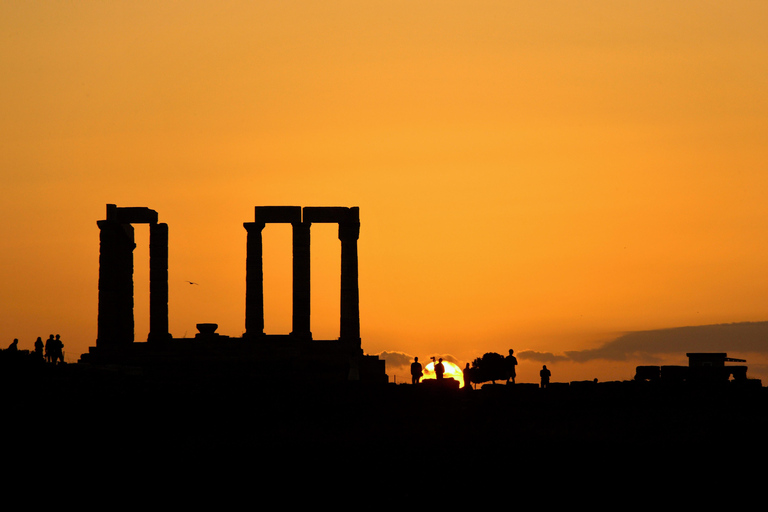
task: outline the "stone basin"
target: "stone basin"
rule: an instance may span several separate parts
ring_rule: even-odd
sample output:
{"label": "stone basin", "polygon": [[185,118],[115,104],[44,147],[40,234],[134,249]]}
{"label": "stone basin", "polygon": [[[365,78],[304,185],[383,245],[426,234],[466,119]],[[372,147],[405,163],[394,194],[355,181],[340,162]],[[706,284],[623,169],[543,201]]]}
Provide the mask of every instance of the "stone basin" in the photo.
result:
{"label": "stone basin", "polygon": [[208,335],[214,334],[218,327],[218,324],[214,323],[199,323],[195,325],[201,334]]}

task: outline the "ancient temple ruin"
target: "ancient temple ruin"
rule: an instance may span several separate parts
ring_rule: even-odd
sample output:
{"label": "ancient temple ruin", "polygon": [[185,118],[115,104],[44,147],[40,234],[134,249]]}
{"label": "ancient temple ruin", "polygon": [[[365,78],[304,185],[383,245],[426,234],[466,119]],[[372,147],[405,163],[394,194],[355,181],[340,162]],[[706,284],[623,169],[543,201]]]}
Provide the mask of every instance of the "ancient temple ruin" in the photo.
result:
{"label": "ancient temple ruin", "polygon": [[[357,242],[360,230],[359,207],[255,206],[255,221],[243,223],[247,232],[245,332],[241,338],[217,335],[215,324],[197,324],[200,331],[194,338],[175,338],[169,333],[168,306],[168,225],[158,222],[158,213],[148,208],[126,208],[108,204],[106,219],[97,222],[100,232],[98,329],[97,345],[81,356],[81,362],[96,364],[129,364],[134,366],[160,368],[167,366],[229,371],[236,367],[239,371],[259,373],[268,368],[280,368],[281,374],[334,380],[355,379],[386,382],[384,361],[375,356],[365,356],[361,346],[360,327]],[[341,283],[340,334],[337,340],[314,340],[310,328],[310,230],[313,223],[337,223],[341,249]],[[264,334],[264,307],[262,231],[267,223],[291,223],[293,232],[293,309],[292,330],[289,336]],[[135,342],[133,308],[133,251],[135,247],[132,224],[150,224],[150,331],[146,342]]]}

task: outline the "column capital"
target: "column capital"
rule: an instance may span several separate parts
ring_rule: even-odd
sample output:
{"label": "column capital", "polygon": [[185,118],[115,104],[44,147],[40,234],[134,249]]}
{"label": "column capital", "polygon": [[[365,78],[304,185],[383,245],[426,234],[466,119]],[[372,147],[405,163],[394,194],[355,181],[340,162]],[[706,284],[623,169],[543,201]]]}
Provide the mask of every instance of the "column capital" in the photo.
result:
{"label": "column capital", "polygon": [[312,222],[310,221],[294,221],[296,222],[291,222],[292,227],[295,229],[308,230],[311,228]]}
{"label": "column capital", "polygon": [[353,241],[359,239],[360,223],[358,222],[340,222],[338,236],[341,241]]}
{"label": "column capital", "polygon": [[254,231],[262,231],[265,227],[265,222],[247,222],[243,224],[244,228],[249,232]]}

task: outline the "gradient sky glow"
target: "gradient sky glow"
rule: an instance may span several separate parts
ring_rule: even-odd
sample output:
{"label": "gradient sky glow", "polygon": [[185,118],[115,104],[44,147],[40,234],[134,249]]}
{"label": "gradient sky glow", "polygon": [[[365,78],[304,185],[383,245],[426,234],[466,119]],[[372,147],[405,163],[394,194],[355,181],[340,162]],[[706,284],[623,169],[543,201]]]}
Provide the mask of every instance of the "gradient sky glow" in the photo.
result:
{"label": "gradient sky glow", "polygon": [[[31,348],[36,337],[60,332],[70,362],[96,343],[98,227],[108,204],[151,207],[170,228],[170,331],[175,337],[194,336],[197,322],[218,322],[221,334],[240,336],[244,329],[246,230],[256,205],[360,206],[360,259],[361,328],[365,352],[451,357],[461,366],[488,351],[560,355],[599,348],[629,332],[768,320],[768,30],[768,3],[756,1],[520,1],[58,2],[11,2],[0,3],[0,176],[0,234],[0,345],[19,337],[21,348]],[[316,339],[338,337],[338,241],[332,226],[313,226],[313,333]],[[265,231],[266,331],[278,333],[290,331],[290,229],[269,225]],[[553,380],[629,379],[642,356],[622,360],[547,361]],[[148,229],[136,226],[136,337],[143,341],[148,329]],[[730,345],[727,336],[716,350],[747,359],[751,376],[768,381],[768,341]],[[684,345],[679,351],[648,350],[664,364],[687,364]],[[520,381],[536,381],[542,361],[521,358]],[[390,376],[406,382],[406,370],[390,366]]]}

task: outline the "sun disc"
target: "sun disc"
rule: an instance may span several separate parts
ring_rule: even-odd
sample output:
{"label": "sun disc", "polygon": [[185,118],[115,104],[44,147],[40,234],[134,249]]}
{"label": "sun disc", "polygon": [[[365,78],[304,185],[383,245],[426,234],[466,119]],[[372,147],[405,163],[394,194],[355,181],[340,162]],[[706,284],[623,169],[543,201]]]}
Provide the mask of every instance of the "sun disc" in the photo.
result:
{"label": "sun disc", "polygon": [[[464,386],[463,373],[460,367],[453,363],[447,361],[443,361],[444,373],[444,378],[452,378],[459,382],[461,388]],[[430,362],[424,367],[422,380],[432,379],[436,379],[435,369],[434,371],[435,362]]]}

